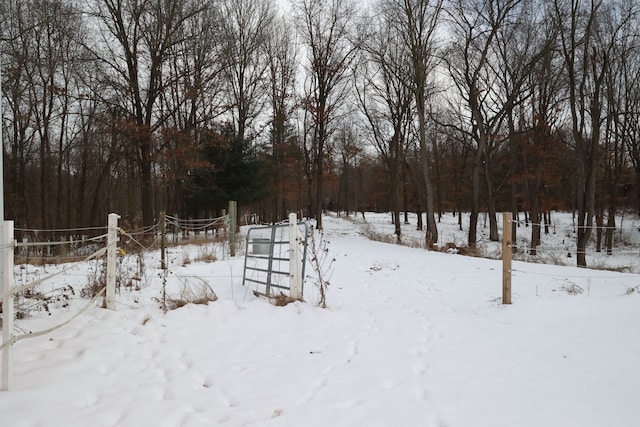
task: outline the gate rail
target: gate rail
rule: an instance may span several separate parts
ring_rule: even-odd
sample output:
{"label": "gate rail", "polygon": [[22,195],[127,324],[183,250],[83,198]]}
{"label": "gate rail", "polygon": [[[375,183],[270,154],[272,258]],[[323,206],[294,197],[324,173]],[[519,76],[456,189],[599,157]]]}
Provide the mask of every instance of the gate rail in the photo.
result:
{"label": "gate rail", "polygon": [[283,291],[289,291],[289,296],[293,299],[301,299],[303,295],[303,284],[307,252],[309,228],[307,222],[298,222],[295,214],[291,214],[288,222],[274,225],[254,227],[250,228],[247,233],[243,279],[242,284],[252,283],[258,286],[254,293],[269,298],[275,296],[273,288]]}

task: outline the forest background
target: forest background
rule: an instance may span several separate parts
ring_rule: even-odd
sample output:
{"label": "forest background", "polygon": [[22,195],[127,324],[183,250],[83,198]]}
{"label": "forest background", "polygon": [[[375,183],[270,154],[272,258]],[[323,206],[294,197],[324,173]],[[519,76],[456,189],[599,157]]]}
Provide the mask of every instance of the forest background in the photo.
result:
{"label": "forest background", "polygon": [[468,246],[475,247],[479,212],[488,213],[491,240],[498,241],[497,211],[508,211],[531,222],[531,250],[540,242],[541,226],[552,209],[574,211],[578,265],[586,265],[585,251],[593,229],[605,230],[605,246],[610,250],[617,211],[640,211],[640,5],[634,0],[382,0],[367,2],[344,0],[294,0],[283,5],[269,0],[4,0],[0,2],[0,59],[2,74],[2,127],[6,217],[15,220],[18,240],[21,228],[48,230],[104,225],[107,212],[119,212],[124,228],[154,225],[163,211],[182,217],[218,216],[232,199],[267,223],[280,221],[292,210],[313,218],[322,229],[322,211],[393,211],[397,240],[401,240],[401,212],[416,212],[428,246],[439,244],[437,220],[445,212],[470,212]]}

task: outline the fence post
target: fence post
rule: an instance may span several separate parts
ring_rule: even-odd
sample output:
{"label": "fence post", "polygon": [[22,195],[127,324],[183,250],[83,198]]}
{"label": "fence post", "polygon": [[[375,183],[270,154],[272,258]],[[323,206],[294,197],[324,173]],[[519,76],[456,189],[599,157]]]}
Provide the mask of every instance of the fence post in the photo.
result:
{"label": "fence post", "polygon": [[290,289],[290,298],[293,300],[302,300],[302,287],[300,259],[300,254],[298,249],[299,239],[299,234],[296,213],[289,213],[289,261],[290,283],[289,285]]}
{"label": "fence post", "polygon": [[118,214],[112,213],[108,215],[107,255],[107,266],[106,301],[106,308],[110,310],[115,310],[115,282],[116,276],[115,272],[116,268],[116,256],[118,237],[118,220],[120,217]]}
{"label": "fence post", "polygon": [[2,287],[0,287],[0,293],[5,296],[2,301],[3,315],[3,336],[2,363],[2,391],[9,391],[12,373],[11,349],[13,337],[14,295],[10,292],[13,286],[14,240],[14,221],[4,221],[4,224],[1,243],[2,249]]}
{"label": "fence post", "polygon": [[502,256],[503,262],[502,304],[511,304],[511,298],[512,252],[512,241],[511,213],[505,212],[503,214],[503,233]]}
{"label": "fence post", "polygon": [[230,256],[235,258],[236,252],[236,241],[237,219],[237,201],[229,201],[229,236]]}
{"label": "fence post", "polygon": [[160,223],[161,237],[161,269],[165,270],[167,268],[166,263],[166,214],[164,210],[161,213]]}
{"label": "fence post", "polygon": [[174,222],[175,220],[174,229],[173,241],[174,243],[178,241],[180,232],[179,222],[179,218],[177,213],[175,213],[174,216]]}
{"label": "fence post", "polygon": [[223,219],[223,224],[222,226],[223,230],[223,238],[226,239],[228,235],[229,223],[229,221],[225,220],[224,221],[224,217],[227,215],[226,211],[227,213],[226,209],[223,208],[221,211],[221,215]]}

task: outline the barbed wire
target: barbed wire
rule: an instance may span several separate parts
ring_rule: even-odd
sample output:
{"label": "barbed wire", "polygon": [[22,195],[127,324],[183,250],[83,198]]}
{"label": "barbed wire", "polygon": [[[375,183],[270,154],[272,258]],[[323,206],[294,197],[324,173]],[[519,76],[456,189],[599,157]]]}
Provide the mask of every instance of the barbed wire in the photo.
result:
{"label": "barbed wire", "polygon": [[176,227],[179,229],[186,229],[189,231],[199,231],[206,230],[210,228],[220,228],[215,226],[228,224],[228,217],[227,215],[215,218],[200,219],[190,220],[183,220],[168,216],[164,217],[167,225]]}
{"label": "barbed wire", "polygon": [[106,238],[108,234],[103,234],[98,236],[90,238],[80,240],[58,241],[36,242],[16,242],[15,245],[17,247],[31,247],[50,246],[54,246],[76,244],[100,241]]}
{"label": "barbed wire", "polygon": [[17,227],[13,227],[15,231],[25,232],[40,233],[52,233],[61,232],[59,233],[65,232],[65,233],[77,231],[86,231],[101,230],[109,228],[105,226],[97,226],[95,227],[87,227],[75,228],[53,229],[30,229]]}
{"label": "barbed wire", "polygon": [[172,225],[181,229],[186,229],[189,231],[200,231],[212,228],[217,225],[224,225],[224,222],[221,222],[216,220],[216,221],[211,222],[204,224],[196,226],[194,225],[182,225],[176,222],[171,221],[167,221],[167,225]]}
{"label": "barbed wire", "polygon": [[15,259],[21,263],[29,263],[30,260],[42,260],[44,263],[54,265],[59,264],[63,264],[82,261],[86,255],[88,251],[76,251],[79,252],[75,255],[59,255],[47,254],[38,252],[32,253],[16,254]]}
{"label": "barbed wire", "polygon": [[575,245],[559,246],[549,246],[545,244],[538,246],[512,244],[512,248],[523,251],[523,253],[530,253],[531,250],[535,250],[536,254],[539,253],[557,254],[561,252],[568,252],[572,254],[586,254],[619,255],[623,254],[632,255],[640,255],[640,248],[632,250],[620,250],[613,247],[609,253],[606,249],[598,251],[599,250],[593,249],[589,250],[589,247],[583,251],[578,251]]}
{"label": "barbed wire", "polygon": [[511,219],[511,223],[526,227],[533,226],[537,226],[541,228],[551,228],[565,230],[585,229],[600,230],[607,230],[618,231],[627,230],[640,231],[639,226],[635,225],[629,226],[610,226],[604,225],[600,226],[596,224],[588,225],[583,225],[581,226],[577,224],[569,225],[571,224],[561,224],[553,223],[549,224],[543,223],[538,223],[529,221],[515,220]]}
{"label": "barbed wire", "polygon": [[[628,279],[632,277],[640,277],[640,274],[634,273],[620,273],[614,276],[605,276],[598,274],[597,278],[592,274],[586,275],[568,274],[548,273],[542,272],[517,269],[512,268],[511,271],[513,273],[519,273],[550,277],[560,277],[586,279],[615,279],[619,280],[624,279]],[[601,270],[589,270],[592,271],[603,271]],[[584,269],[587,271],[590,269]]]}
{"label": "barbed wire", "polygon": [[7,342],[3,342],[0,346],[0,350],[6,346],[14,344],[23,339],[30,338],[34,338],[40,336],[45,335],[58,329],[66,325],[75,319],[89,309],[106,290],[106,286],[96,293],[97,294],[75,314],[67,320],[55,326],[40,331],[34,332],[29,332],[22,335],[13,335]]}
{"label": "barbed wire", "polygon": [[192,219],[188,219],[176,217],[168,215],[166,215],[165,218],[166,220],[175,222],[184,223],[190,223],[205,222],[225,221],[228,217],[228,215],[212,218]]}
{"label": "barbed wire", "polygon": [[[149,252],[150,248],[146,246],[139,241],[135,238],[130,233],[126,232],[122,229],[120,229],[120,234],[128,238],[144,250]],[[153,244],[155,244],[157,239],[158,238],[154,238],[154,240]]]}
{"label": "barbed wire", "polygon": [[[70,266],[49,275],[39,278],[34,281],[18,287],[13,287],[3,294],[0,299],[2,300],[13,295],[34,287],[45,281],[64,273],[72,269],[74,267]],[[82,261],[88,261],[103,256],[111,245],[116,244],[113,241],[111,244],[104,247],[84,258]]]}
{"label": "barbed wire", "polygon": [[[151,232],[156,230],[160,228],[160,226],[159,222],[155,224],[141,229],[130,230],[126,231],[127,235],[131,236],[136,235],[146,235],[151,234]],[[121,233],[125,233],[125,232],[124,228],[120,227],[119,228],[121,232]]]}

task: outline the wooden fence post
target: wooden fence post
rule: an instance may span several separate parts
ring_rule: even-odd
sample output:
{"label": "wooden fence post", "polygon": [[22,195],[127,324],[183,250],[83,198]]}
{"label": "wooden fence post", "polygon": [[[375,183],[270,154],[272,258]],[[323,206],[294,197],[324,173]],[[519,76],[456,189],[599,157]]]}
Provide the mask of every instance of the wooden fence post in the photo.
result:
{"label": "wooden fence post", "polygon": [[296,213],[289,213],[289,262],[290,284],[289,283],[290,291],[290,298],[293,300],[302,300],[302,287],[301,266],[300,253],[298,248],[299,244],[299,233]]}
{"label": "wooden fence post", "polygon": [[118,214],[112,213],[108,215],[107,253],[107,265],[106,274],[107,278],[106,289],[106,308],[110,310],[115,310],[115,300],[116,256],[118,237],[118,220],[120,217]]}
{"label": "wooden fence post", "polygon": [[229,221],[225,221],[224,218],[227,214],[226,211],[227,213],[226,209],[223,208],[221,211],[221,215],[223,218],[223,223],[222,227],[223,231],[223,238],[227,239],[229,228]]}
{"label": "wooden fence post", "polygon": [[173,241],[174,243],[178,241],[180,232],[179,222],[179,218],[177,213],[175,213],[174,216],[174,221],[175,221],[174,225],[174,229],[173,234],[174,232]]}
{"label": "wooden fence post", "polygon": [[2,271],[2,275],[1,279],[3,285],[0,289],[0,294],[4,296],[2,300],[3,316],[2,314],[3,328],[2,371],[2,391],[8,391],[10,387],[12,372],[11,349],[13,338],[14,296],[11,291],[13,287],[14,240],[14,221],[4,221],[3,232],[1,237]]}
{"label": "wooden fence post", "polygon": [[503,233],[502,256],[503,262],[502,304],[511,304],[512,259],[512,238],[511,213],[503,212]]}
{"label": "wooden fence post", "polygon": [[230,256],[234,257],[236,254],[236,241],[237,219],[237,201],[229,201],[229,238]]}

